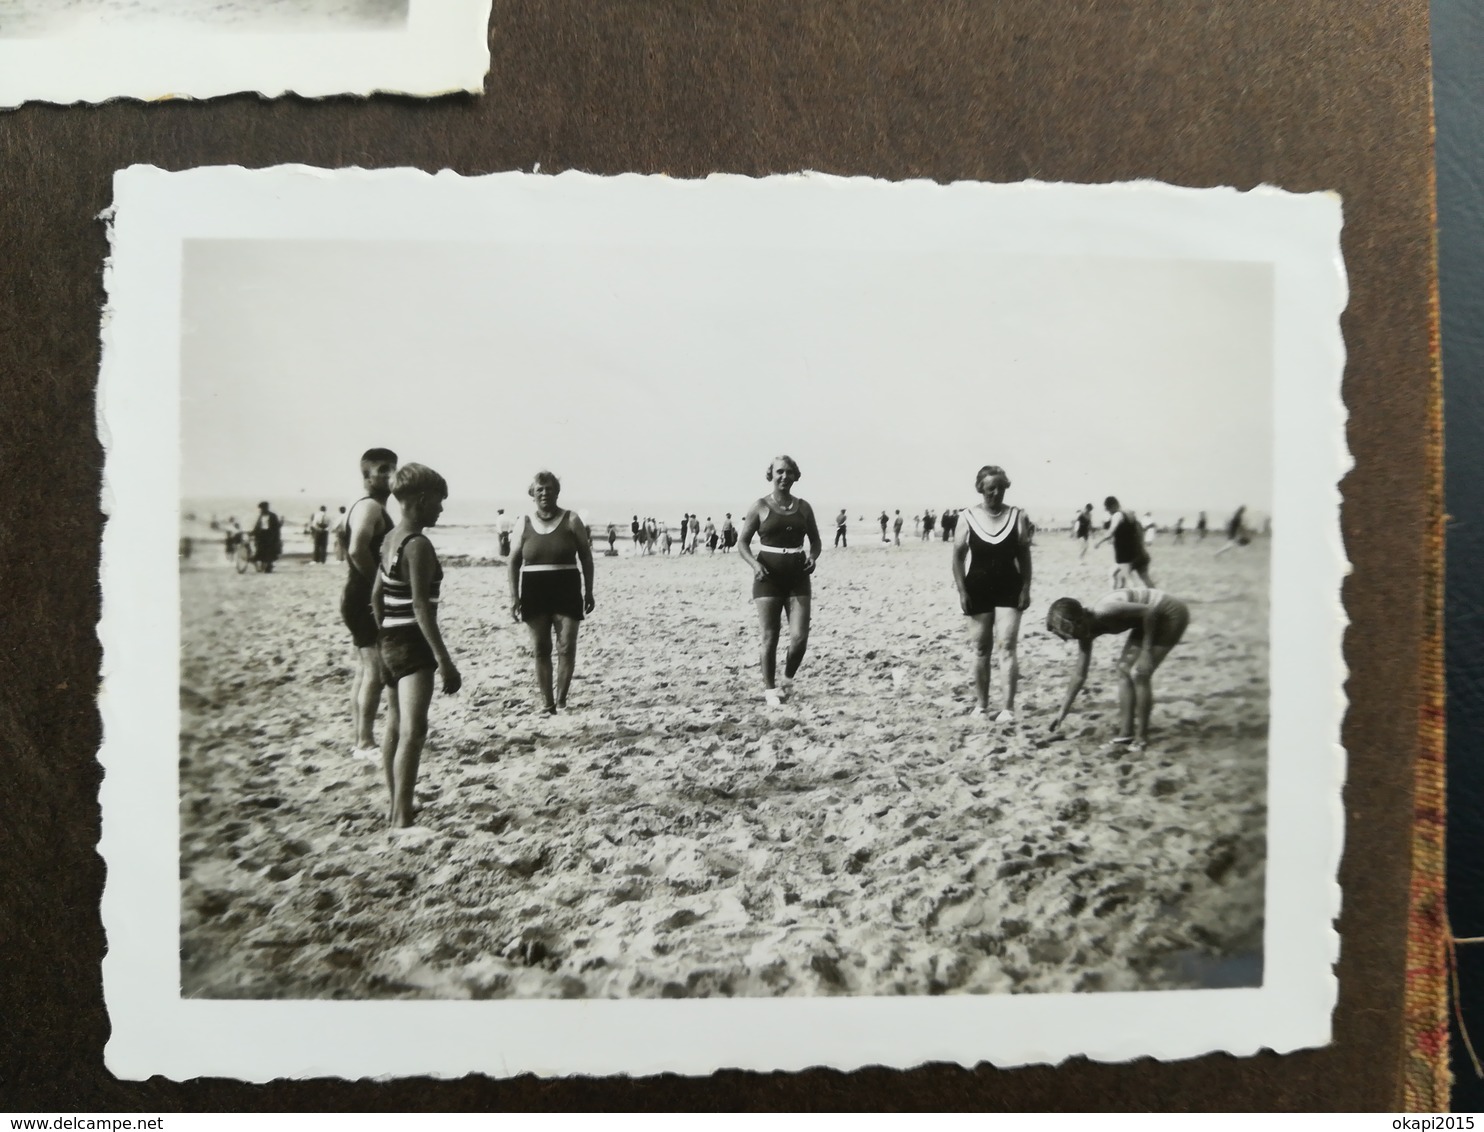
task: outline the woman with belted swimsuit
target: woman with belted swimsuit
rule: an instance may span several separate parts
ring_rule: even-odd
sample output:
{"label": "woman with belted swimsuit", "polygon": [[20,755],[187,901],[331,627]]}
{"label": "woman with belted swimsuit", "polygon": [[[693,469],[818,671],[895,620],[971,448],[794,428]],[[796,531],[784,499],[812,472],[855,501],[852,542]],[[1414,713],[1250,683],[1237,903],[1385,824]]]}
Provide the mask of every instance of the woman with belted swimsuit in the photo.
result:
{"label": "woman with belted swimsuit", "polygon": [[[528,624],[533,649],[538,687],[547,715],[565,708],[574,669],[579,625],[585,615],[594,612],[594,563],[588,531],[575,513],[557,507],[561,484],[553,473],[538,472],[528,491],[535,502],[534,512],[522,519],[508,565],[512,617]],[[556,637],[556,670],[553,682],[553,630]]]}
{"label": "woman with belted swimsuit", "polygon": [[[765,700],[769,706],[781,706],[805,655],[809,631],[812,590],[810,576],[823,547],[813,511],[807,501],[792,495],[792,488],[801,476],[798,464],[789,456],[775,457],[765,473],[773,491],[753,503],[746,516],[737,542],[738,555],[754,572],[753,595],[761,627],[761,668]],[[782,680],[776,680],[776,651],[780,635],[782,611],[787,607],[789,616],[789,642]],[[754,535],[760,540],[756,555],[751,548]]]}

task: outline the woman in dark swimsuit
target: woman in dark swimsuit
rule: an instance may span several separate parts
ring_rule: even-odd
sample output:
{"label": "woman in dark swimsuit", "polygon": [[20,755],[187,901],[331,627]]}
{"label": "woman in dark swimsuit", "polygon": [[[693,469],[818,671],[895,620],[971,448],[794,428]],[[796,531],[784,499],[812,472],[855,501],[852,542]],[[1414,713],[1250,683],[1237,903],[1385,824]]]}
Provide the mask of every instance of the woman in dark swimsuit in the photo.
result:
{"label": "woman in dark swimsuit", "polygon": [[[580,621],[594,610],[594,562],[587,528],[574,513],[557,507],[561,483],[550,471],[538,472],[528,490],[535,503],[534,512],[521,520],[508,565],[513,618],[527,623],[535,656],[537,684],[546,714],[554,714],[565,707],[574,667]],[[553,683],[553,630],[556,638],[556,671]]]}
{"label": "woman in dark swimsuit", "polygon": [[1007,723],[1015,721],[1014,700],[1018,683],[1017,643],[1021,614],[1029,605],[1032,579],[1031,528],[1022,509],[1004,505],[1004,495],[1011,482],[1002,468],[991,465],[980,468],[974,482],[983,502],[962,512],[965,524],[955,532],[952,571],[962,610],[973,622],[974,675],[977,699],[974,715],[988,714],[991,659],[993,649],[999,650],[1004,681],[1003,702],[994,722]]}
{"label": "woman in dark swimsuit", "polygon": [[[781,706],[805,655],[809,632],[812,590],[810,576],[823,546],[811,505],[792,494],[792,487],[802,475],[793,458],[779,455],[770,463],[765,477],[773,486],[772,492],[753,503],[745,518],[737,545],[739,557],[754,571],[753,595],[761,627],[761,667],[765,701],[771,706]],[[780,635],[782,611],[788,607],[790,636],[782,681],[775,681],[777,647]],[[759,547],[755,556],[750,545],[754,536],[759,536]]]}

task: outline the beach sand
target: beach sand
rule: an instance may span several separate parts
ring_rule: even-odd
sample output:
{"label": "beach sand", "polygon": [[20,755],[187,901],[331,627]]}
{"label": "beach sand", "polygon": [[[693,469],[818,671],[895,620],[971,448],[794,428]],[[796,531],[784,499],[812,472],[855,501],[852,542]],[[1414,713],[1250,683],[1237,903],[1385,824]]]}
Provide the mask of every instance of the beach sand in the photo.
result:
{"label": "beach sand", "polygon": [[183,571],[181,803],[182,985],[186,996],[301,998],[649,997],[1132,990],[1259,982],[1265,847],[1268,562],[1266,540],[1216,560],[1217,542],[1153,545],[1155,581],[1193,604],[1187,637],[1156,675],[1155,742],[1145,754],[1098,755],[1115,724],[1117,638],[1098,642],[1089,683],[1061,734],[1047,733],[1074,650],[1044,630],[1044,608],[1062,594],[1092,600],[1107,591],[1107,548],[1079,562],[1074,542],[1049,531],[1037,539],[1035,599],[1022,629],[1020,723],[1005,730],[971,717],[968,641],[942,542],[886,548],[857,526],[860,547],[824,553],[816,576],[812,644],[791,705],[770,710],[761,703],[749,572],[731,556],[598,558],[597,611],[583,626],[570,715],[538,716],[525,628],[509,621],[503,569],[449,568],[440,618],[466,682],[457,697],[435,696],[419,785],[422,831],[408,838],[387,833],[382,769],[351,760],[348,694],[353,650],[336,612],[344,566],[284,561],[273,575],[239,574],[191,561]]}

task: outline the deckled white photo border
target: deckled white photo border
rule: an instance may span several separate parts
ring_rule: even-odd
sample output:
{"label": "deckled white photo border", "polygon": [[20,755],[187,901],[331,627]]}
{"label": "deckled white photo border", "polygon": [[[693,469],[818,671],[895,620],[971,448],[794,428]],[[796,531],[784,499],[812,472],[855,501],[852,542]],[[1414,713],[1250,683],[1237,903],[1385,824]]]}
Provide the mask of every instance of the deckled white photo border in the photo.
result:
{"label": "deckled white photo border", "polygon": [[[448,172],[207,168],[172,174],[139,165],[116,174],[98,405],[105,449],[102,647],[104,922],[108,947],[102,974],[112,1028],[105,1063],[120,1078],[222,1076],[252,1080],[323,1076],[707,1073],[720,1068],[909,1067],[925,1062],[1055,1063],[1078,1054],[1101,1060],[1294,1050],[1328,1043],[1335,1000],[1344,763],[1341,582],[1348,568],[1340,535],[1338,483],[1349,467],[1341,389],[1344,351],[1338,322],[1348,294],[1340,252],[1341,204],[1335,195],[1180,188],[1151,183],[1100,186],[898,183],[808,175],[675,181],[664,177],[500,174],[467,179]],[[581,1001],[190,1001],[179,997],[178,642],[179,395],[182,241],[194,238],[658,243],[900,250],[980,243],[988,253],[1266,261],[1275,271],[1274,484],[1271,609],[1271,703],[1264,980],[1261,989],[987,996]]]}
{"label": "deckled white photo border", "polygon": [[290,93],[311,97],[382,92],[429,96],[462,91],[481,92],[490,61],[488,34],[491,0],[409,0],[409,18],[402,28],[258,32],[116,22],[91,24],[51,36],[0,36],[0,109],[11,109],[27,102],[96,103],[114,99],[206,98],[252,91],[271,98]]}

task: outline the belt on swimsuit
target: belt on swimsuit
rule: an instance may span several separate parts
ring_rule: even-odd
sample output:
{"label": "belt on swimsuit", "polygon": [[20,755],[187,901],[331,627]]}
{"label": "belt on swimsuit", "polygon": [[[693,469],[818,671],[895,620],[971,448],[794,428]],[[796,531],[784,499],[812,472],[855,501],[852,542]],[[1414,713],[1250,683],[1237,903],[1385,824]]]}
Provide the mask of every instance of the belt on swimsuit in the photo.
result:
{"label": "belt on swimsuit", "polygon": [[565,564],[523,564],[521,568],[522,572],[546,572],[557,571],[578,570],[579,566],[575,563]]}
{"label": "belt on swimsuit", "polygon": [[802,554],[806,553],[805,547],[778,547],[760,543],[758,548],[762,551],[787,554]]}

